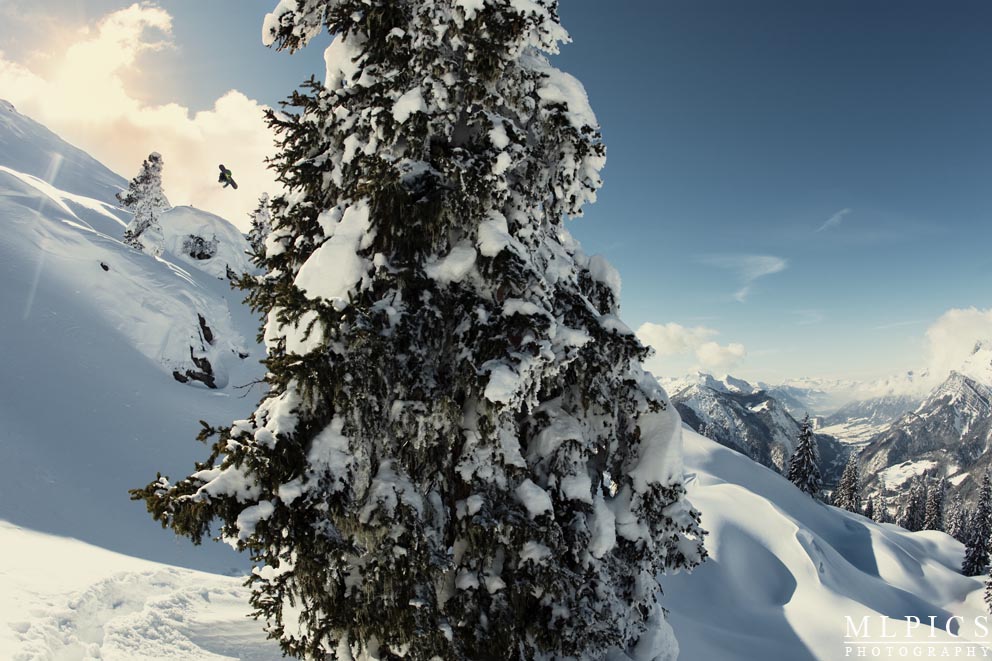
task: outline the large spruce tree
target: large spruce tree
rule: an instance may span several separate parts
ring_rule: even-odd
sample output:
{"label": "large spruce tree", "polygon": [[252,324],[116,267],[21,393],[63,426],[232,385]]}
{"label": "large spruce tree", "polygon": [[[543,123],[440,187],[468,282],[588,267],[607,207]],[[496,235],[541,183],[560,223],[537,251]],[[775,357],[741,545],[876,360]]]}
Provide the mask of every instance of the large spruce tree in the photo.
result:
{"label": "large spruce tree", "polygon": [[156,255],[160,255],[164,248],[164,238],[158,218],[161,212],[170,208],[170,204],[163,191],[162,182],[163,159],[159,153],[153,152],[144,160],[137,176],[130,181],[128,189],[117,194],[117,199],[125,209],[133,213],[133,218],[124,231],[124,243],[136,249]]}
{"label": "large spruce tree", "polygon": [[245,280],[253,307],[264,313],[269,392],[252,416],[221,430],[205,427],[202,438],[217,436],[211,455],[191,476],[174,483],[163,477],[134,493],[163,524],[199,542],[219,522],[221,535],[254,558],[251,601],[287,654],[315,659],[450,660],[596,659],[637,646],[638,656],[669,658],[674,650],[658,601],[658,574],[698,564],[704,554],[698,516],[683,495],[679,417],[654,379],[639,366],[648,352],[618,318],[619,277],[602,258],[585,256],[562,224],[595,198],[605,151],[580,82],[550,66],[546,58],[565,38],[554,0],[485,3],[451,0],[284,0],[266,20],[264,34],[278,48],[298,49],[325,27],[336,36],[329,50],[326,86],[312,81],[270,123],[282,138],[275,168],[288,193],[272,199],[272,228],[261,263],[267,275]]}
{"label": "large spruce tree", "polygon": [[816,440],[813,434],[808,413],[801,422],[797,446],[788,463],[787,478],[804,492],[814,497],[819,497],[822,484],[822,478],[819,466],[819,454]]}
{"label": "large spruce tree", "polygon": [[989,563],[989,557],[992,534],[992,479],[988,471],[985,472],[979,494],[979,499],[971,518],[968,528],[965,557],[962,566],[962,573],[967,576],[974,576],[984,572]]}

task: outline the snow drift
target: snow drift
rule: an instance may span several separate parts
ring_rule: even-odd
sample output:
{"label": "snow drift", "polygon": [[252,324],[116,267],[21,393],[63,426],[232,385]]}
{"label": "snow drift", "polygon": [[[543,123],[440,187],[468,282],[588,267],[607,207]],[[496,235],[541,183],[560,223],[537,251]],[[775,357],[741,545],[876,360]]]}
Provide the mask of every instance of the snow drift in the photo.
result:
{"label": "snow drift", "polygon": [[[984,640],[975,636],[974,617],[987,613],[982,600],[982,582],[959,574],[964,547],[946,534],[931,531],[912,533],[891,524],[882,524],[810,499],[779,475],[742,455],[685,429],[685,459],[688,471],[696,473],[689,485],[689,496],[702,513],[710,559],[691,574],[665,577],[666,604],[685,659],[715,661],[768,659],[833,661],[846,656],[847,616],[859,624],[866,615],[878,630],[880,615],[900,621],[913,616],[926,624],[933,615],[940,628],[951,614],[963,617],[962,640]],[[917,644],[959,642],[942,631],[929,640],[930,629],[923,625],[912,638]],[[907,641],[901,624],[897,642]]]}

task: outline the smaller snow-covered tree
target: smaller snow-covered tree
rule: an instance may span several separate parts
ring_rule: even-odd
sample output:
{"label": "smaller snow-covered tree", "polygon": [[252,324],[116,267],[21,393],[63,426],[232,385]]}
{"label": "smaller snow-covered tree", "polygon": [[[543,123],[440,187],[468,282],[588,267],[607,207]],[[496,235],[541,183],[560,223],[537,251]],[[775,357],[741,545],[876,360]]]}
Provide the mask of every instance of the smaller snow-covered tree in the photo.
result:
{"label": "smaller snow-covered tree", "polygon": [[858,514],[861,510],[861,487],[857,454],[852,453],[844,469],[839,485],[833,495],[833,505]]}
{"label": "smaller snow-covered tree", "polygon": [[871,520],[875,520],[875,516],[874,499],[870,497],[866,499],[866,501],[863,513],[865,517]]}
{"label": "smaller snow-covered tree", "polygon": [[256,260],[264,257],[264,246],[265,240],[272,228],[271,223],[272,219],[270,205],[270,199],[268,193],[263,193],[256,208],[251,214],[251,227],[247,237],[252,249],[252,254]]}
{"label": "smaller snow-covered tree", "polygon": [[801,423],[797,447],[789,462],[787,476],[789,480],[804,492],[814,497],[819,495],[822,483],[822,478],[819,466],[819,454],[815,438],[813,434],[808,414]]}
{"label": "smaller snow-covered tree", "polygon": [[990,535],[992,535],[992,479],[986,470],[979,495],[979,500],[969,523],[968,541],[966,543],[966,551],[961,572],[967,576],[973,576],[983,573],[988,565],[990,546]]}
{"label": "smaller snow-covered tree", "polygon": [[897,522],[900,526],[912,532],[924,530],[925,512],[927,497],[925,485],[922,477],[918,477],[910,482],[910,488],[908,496],[901,509],[899,518]]}
{"label": "smaller snow-covered tree", "polygon": [[889,512],[887,505],[884,498],[880,493],[876,497],[876,503],[874,507],[874,520],[879,523],[892,523],[894,522],[893,518]]}
{"label": "smaller snow-covered tree", "polygon": [[125,229],[124,242],[135,249],[145,251],[155,255],[161,254],[164,248],[164,239],[159,220],[160,213],[171,208],[162,188],[162,177],[163,161],[160,154],[153,151],[143,163],[137,176],[131,180],[128,189],[117,194],[117,199],[125,209],[133,213],[133,219]]}
{"label": "smaller snow-covered tree", "polygon": [[969,514],[967,509],[964,505],[960,494],[955,494],[946,510],[945,517],[945,532],[962,543],[966,543],[966,538],[967,522]]}
{"label": "smaller snow-covered tree", "polygon": [[945,527],[944,514],[944,501],[946,490],[946,479],[941,478],[934,483],[930,485],[927,494],[923,526],[923,530],[931,530],[944,531]]}
{"label": "smaller snow-covered tree", "polygon": [[991,613],[992,611],[992,570],[986,580],[985,585],[984,600]]}

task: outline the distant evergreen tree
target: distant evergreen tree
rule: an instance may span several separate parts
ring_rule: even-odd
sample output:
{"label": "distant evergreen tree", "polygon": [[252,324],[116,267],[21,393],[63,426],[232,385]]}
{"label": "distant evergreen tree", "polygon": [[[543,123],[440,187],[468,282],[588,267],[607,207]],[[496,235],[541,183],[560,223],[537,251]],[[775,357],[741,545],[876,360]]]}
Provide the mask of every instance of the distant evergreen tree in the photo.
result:
{"label": "distant evergreen tree", "polygon": [[883,496],[880,493],[877,497],[877,503],[875,508],[876,512],[876,520],[881,523],[895,523],[895,518],[891,513]]}
{"label": "distant evergreen tree", "polygon": [[833,495],[832,505],[856,513],[861,513],[861,490],[860,477],[857,454],[852,452],[848,460],[837,488]]}
{"label": "distant evergreen tree", "polygon": [[985,584],[984,599],[987,607],[992,613],[992,570],[990,570],[989,576],[987,576]]}
{"label": "distant evergreen tree", "polygon": [[979,494],[979,499],[968,526],[965,558],[962,565],[962,573],[967,576],[973,576],[983,573],[988,565],[992,530],[992,479],[986,470]]}
{"label": "distant evergreen tree", "polygon": [[788,467],[787,478],[804,492],[814,497],[818,497],[822,484],[822,478],[819,466],[819,455],[816,441],[811,428],[810,420],[807,414],[802,421],[798,438],[797,448],[790,459]]}
{"label": "distant evergreen tree", "polygon": [[868,497],[865,502],[865,505],[863,515],[867,518],[871,520],[876,520],[875,511],[874,498]]}
{"label": "distant evergreen tree", "polygon": [[268,114],[282,149],[273,164],[287,193],[272,200],[272,228],[260,264],[266,275],[244,279],[252,306],[264,314],[268,392],[252,416],[220,431],[205,425],[201,439],[219,435],[207,460],[174,485],[165,476],[132,493],[164,524],[198,542],[217,524],[222,536],[252,555],[251,602],[287,654],[315,660],[448,661],[598,660],[666,640],[657,575],[697,564],[704,555],[698,514],[684,498],[677,413],[653,377],[639,366],[650,353],[618,319],[619,279],[604,259],[585,256],[562,222],[595,198],[605,151],[580,83],[551,66],[545,56],[565,37],[554,0],[456,3],[449,0],[294,0],[267,17],[265,35],[278,46],[294,50],[326,28],[337,36],[329,50],[327,84],[312,81],[292,98],[293,113]]}
{"label": "distant evergreen tree", "polygon": [[924,529],[927,495],[925,484],[923,476],[918,476],[911,480],[911,484],[909,494],[902,508],[898,524],[907,530],[914,532]]}
{"label": "distant evergreen tree", "polygon": [[260,263],[264,261],[264,246],[265,240],[271,231],[271,215],[269,194],[263,193],[259,200],[259,204],[251,215],[251,227],[248,236],[248,240],[252,249],[253,261]]}
{"label": "distant evergreen tree", "polygon": [[162,189],[162,175],[163,163],[161,155],[157,153],[151,153],[143,163],[138,175],[129,184],[128,190],[117,193],[117,198],[123,208],[133,213],[133,219],[125,229],[124,242],[131,247],[156,255],[160,255],[164,248],[164,238],[158,218],[161,212],[171,207]]}
{"label": "distant evergreen tree", "polygon": [[966,532],[969,513],[962,500],[960,493],[954,495],[947,509],[945,517],[945,531],[951,536],[964,544],[967,539]]}
{"label": "distant evergreen tree", "polygon": [[923,526],[923,530],[931,530],[944,531],[944,502],[947,485],[946,479],[940,478],[933,482],[928,488]]}

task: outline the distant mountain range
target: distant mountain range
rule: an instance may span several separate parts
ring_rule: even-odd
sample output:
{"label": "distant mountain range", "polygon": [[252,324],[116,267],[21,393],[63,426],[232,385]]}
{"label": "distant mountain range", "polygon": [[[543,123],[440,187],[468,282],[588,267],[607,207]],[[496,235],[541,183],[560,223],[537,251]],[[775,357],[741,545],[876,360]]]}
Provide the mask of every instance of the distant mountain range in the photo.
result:
{"label": "distant mountain range", "polygon": [[[970,503],[985,470],[992,468],[992,349],[992,342],[978,341],[967,361],[927,392],[924,388],[935,376],[924,372],[866,383],[805,379],[774,386],[760,383],[756,385],[735,377],[717,377],[701,373],[667,381],[666,385],[686,424],[723,444],[741,452],[764,465],[780,470],[791,454],[798,431],[796,420],[808,411],[815,417],[827,485],[835,480],[849,452],[858,452],[865,492],[882,494],[895,509],[902,505],[912,477],[922,474],[948,478],[951,494],[960,493]],[[831,410],[829,402],[841,392],[861,395]]]}
{"label": "distant mountain range", "polygon": [[[783,472],[795,448],[800,426],[790,409],[777,398],[760,387],[743,380],[728,376],[718,379],[708,374],[700,373],[668,384],[671,400],[679,411],[684,423],[697,432],[733,449],[778,472]],[[830,487],[838,480],[849,453],[848,449],[835,438],[822,434],[816,434],[825,486]]]}

